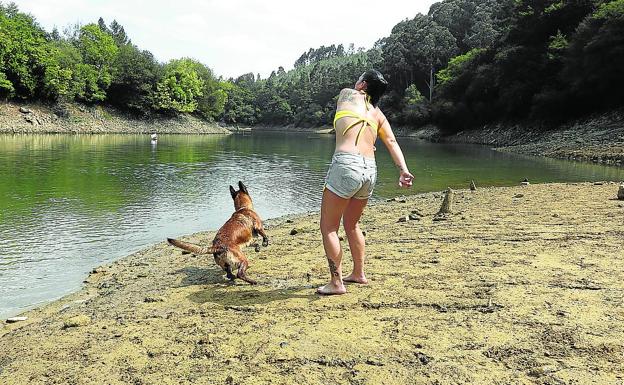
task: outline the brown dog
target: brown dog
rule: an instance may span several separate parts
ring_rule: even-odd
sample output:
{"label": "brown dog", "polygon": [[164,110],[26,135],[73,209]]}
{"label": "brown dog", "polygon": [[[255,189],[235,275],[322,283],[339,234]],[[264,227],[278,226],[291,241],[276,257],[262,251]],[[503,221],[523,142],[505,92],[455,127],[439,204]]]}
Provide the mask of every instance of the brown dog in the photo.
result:
{"label": "brown dog", "polygon": [[[170,244],[198,255],[212,253],[216,262],[227,274],[227,278],[234,282],[237,277],[251,284],[257,283],[245,275],[248,267],[248,261],[240,248],[251,244],[259,234],[263,239],[262,246],[268,246],[269,240],[263,228],[261,219],[253,209],[252,201],[245,185],[239,181],[239,192],[230,186],[230,192],[234,201],[235,211],[230,218],[218,231],[210,247],[202,247],[198,245],[169,238],[166,238]],[[260,247],[256,242],[255,248],[258,252]],[[237,269],[237,275],[233,275],[234,269]]]}

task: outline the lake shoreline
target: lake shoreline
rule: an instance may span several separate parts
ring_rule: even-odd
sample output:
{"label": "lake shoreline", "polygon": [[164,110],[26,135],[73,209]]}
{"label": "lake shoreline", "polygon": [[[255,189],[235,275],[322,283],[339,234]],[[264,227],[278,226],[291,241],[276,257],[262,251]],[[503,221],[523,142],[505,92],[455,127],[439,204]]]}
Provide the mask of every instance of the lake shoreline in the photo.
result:
{"label": "lake shoreline", "polygon": [[[369,286],[349,285],[347,296],[318,297],[313,290],[328,279],[318,227],[318,212],[277,218],[267,221],[270,246],[255,254],[251,248],[244,250],[250,259],[249,277],[259,279],[259,285],[229,284],[211,258],[186,255],[162,242],[92,271],[81,290],[38,309],[23,313],[29,320],[0,327],[0,382],[7,385],[40,381],[54,383],[244,383],[325,383],[332,377],[339,383],[415,383],[424,378],[434,382],[489,383],[556,383],[574,380],[581,383],[614,383],[624,375],[624,313],[621,308],[624,277],[624,262],[620,257],[622,232],[612,222],[624,213],[624,201],[616,200],[617,183],[571,183],[457,190],[451,215],[436,217],[443,195],[439,192],[419,194],[368,206],[360,223],[366,233]],[[182,239],[203,244],[211,240],[215,232],[200,232]],[[350,271],[348,245],[344,241],[346,272]],[[398,221],[411,214],[412,219]]]}
{"label": "lake shoreline", "polygon": [[429,131],[429,140],[450,143],[460,143],[481,144],[489,146],[498,151],[511,152],[525,155],[538,156],[567,160],[581,161],[609,165],[624,166],[624,110],[616,110],[610,112],[583,119],[576,120],[554,128],[544,128],[539,126],[523,125],[495,124],[485,126],[478,130],[463,131],[449,136],[442,136],[438,133]]}
{"label": "lake shoreline", "polygon": [[162,116],[151,118],[141,118],[124,113],[110,106],[91,106],[75,103],[65,105],[65,117],[60,117],[58,112],[50,106],[40,103],[19,103],[9,102],[0,104],[0,134],[153,134],[230,134],[231,131],[215,123],[210,123],[189,114],[180,115],[173,117]]}
{"label": "lake shoreline", "polygon": [[[395,134],[399,137],[409,137],[434,142],[476,144],[486,145],[498,151],[511,152],[520,154],[619,166],[624,166],[624,110],[617,110],[606,113],[570,122],[555,128],[546,129],[540,126],[499,124],[487,125],[478,130],[463,131],[449,136],[442,135],[437,127],[430,125],[415,129],[408,127],[394,127]],[[309,135],[324,134],[333,134],[333,127],[311,128],[288,126],[265,126],[259,125],[251,127],[210,123],[188,114],[174,117],[161,117],[149,119],[142,119],[128,115],[108,106],[89,106],[78,104],[69,104],[69,116],[65,118],[58,117],[50,106],[38,103],[18,104],[13,102],[0,104],[0,134],[41,134],[45,133],[90,134],[112,134],[116,133],[143,134],[157,133],[162,134],[242,134],[254,132],[279,132]]]}

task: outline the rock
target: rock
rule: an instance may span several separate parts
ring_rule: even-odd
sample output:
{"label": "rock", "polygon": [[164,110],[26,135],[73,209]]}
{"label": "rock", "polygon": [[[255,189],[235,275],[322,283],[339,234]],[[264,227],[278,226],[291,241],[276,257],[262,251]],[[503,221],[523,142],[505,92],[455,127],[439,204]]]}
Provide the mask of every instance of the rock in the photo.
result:
{"label": "rock", "polygon": [[30,114],[32,111],[27,108],[23,107],[20,107],[19,110],[22,113],[26,114]]}
{"label": "rock", "polygon": [[164,302],[164,299],[161,297],[145,297],[144,300],[144,302],[149,303]]}
{"label": "rock", "polygon": [[398,219],[397,223],[406,222],[410,220],[409,216],[403,216]]}
{"label": "rock", "polygon": [[524,197],[524,194],[516,194],[515,193],[514,198],[520,198]]}
{"label": "rock", "polygon": [[290,235],[295,235],[299,233],[300,231],[298,229],[294,228],[290,231]]}
{"label": "rock", "polygon": [[419,360],[422,365],[426,365],[431,362],[432,358],[421,352],[418,352],[415,354],[417,359]]}
{"label": "rock", "polygon": [[600,186],[598,185],[604,185],[604,182],[597,181],[599,182],[594,182],[594,185]]}
{"label": "rock", "polygon": [[476,191],[477,187],[476,189],[476,185],[474,181],[475,180],[471,180],[470,186],[470,190],[472,191]]}
{"label": "rock", "polygon": [[397,197],[395,197],[393,198],[387,199],[386,202],[391,202],[406,203],[406,201],[405,199],[401,199]]}
{"label": "rock", "polygon": [[29,318],[24,316],[19,316],[17,317],[13,317],[6,319],[6,323],[15,323],[25,321]]}
{"label": "rock", "polygon": [[342,236],[337,237],[339,238],[339,241],[344,241],[344,237]]}
{"label": "rock", "polygon": [[415,220],[417,221],[421,219],[421,217],[415,214],[409,214],[408,219],[411,220]]}
{"label": "rock", "polygon": [[290,219],[287,219],[286,222],[287,223],[292,224],[290,223],[294,223],[294,221]]}
{"label": "rock", "polygon": [[521,185],[528,185],[530,184],[527,178],[525,178],[521,183]]}
{"label": "rock", "polygon": [[420,217],[424,217],[424,213],[423,215],[419,210],[413,210],[412,209],[411,214],[414,214]]}
{"label": "rock", "polygon": [[620,185],[619,188],[617,195],[617,198],[620,200],[624,200],[624,183]]}
{"label": "rock", "polygon": [[64,321],[63,327],[64,329],[89,325],[91,322],[91,318],[85,315],[79,315],[70,318]]}

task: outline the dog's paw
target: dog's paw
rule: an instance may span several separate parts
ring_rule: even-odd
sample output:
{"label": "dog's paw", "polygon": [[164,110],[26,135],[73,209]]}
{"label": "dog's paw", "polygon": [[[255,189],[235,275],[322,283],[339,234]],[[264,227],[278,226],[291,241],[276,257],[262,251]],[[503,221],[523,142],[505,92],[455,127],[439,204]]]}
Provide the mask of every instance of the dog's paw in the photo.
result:
{"label": "dog's paw", "polygon": [[269,245],[269,241],[270,240],[267,239],[263,240],[262,245],[263,247],[267,247]]}
{"label": "dog's paw", "polygon": [[261,249],[259,244],[256,244],[255,247],[255,252],[260,252],[260,248]]}

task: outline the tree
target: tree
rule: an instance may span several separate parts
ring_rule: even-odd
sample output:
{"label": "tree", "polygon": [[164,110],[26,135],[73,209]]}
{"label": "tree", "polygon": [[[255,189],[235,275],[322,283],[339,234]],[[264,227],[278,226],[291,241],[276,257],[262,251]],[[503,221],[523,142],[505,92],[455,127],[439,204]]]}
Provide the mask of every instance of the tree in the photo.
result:
{"label": "tree", "polygon": [[121,47],[127,44],[130,44],[130,40],[126,34],[124,28],[115,20],[113,20],[110,25],[108,30],[115,42],[118,47]]}
{"label": "tree", "polygon": [[83,64],[79,65],[77,70],[79,78],[84,87],[77,95],[82,99],[89,102],[102,101],[106,98],[106,89],[110,86],[112,79],[112,66],[118,54],[118,49],[112,37],[95,24],[88,24],[80,28],[76,43],[75,43],[83,58]]}
{"label": "tree", "polygon": [[195,70],[195,64],[191,59],[182,59],[172,60],[165,65],[163,75],[156,85],[156,90],[153,95],[153,107],[156,109],[173,112],[194,112],[197,108],[198,103],[196,99],[202,95],[203,82],[200,78]]}
{"label": "tree", "polygon": [[217,119],[224,111],[224,107],[227,100],[227,94],[223,88],[222,83],[217,80],[211,69],[198,61],[191,59],[185,59],[193,69],[194,72],[196,73],[202,84],[200,92],[196,97],[197,103],[197,111],[204,118],[212,121]]}
{"label": "tree", "polygon": [[108,90],[108,95],[107,100],[112,104],[128,109],[145,113],[152,107],[152,97],[157,82],[161,75],[162,67],[155,59],[149,51],[141,50],[137,47],[131,44],[124,44],[119,47],[119,51],[113,66],[113,76],[111,84]]}
{"label": "tree", "polygon": [[397,88],[403,90],[412,84],[416,84],[419,89],[426,89],[431,100],[434,84],[433,74],[439,69],[445,67],[449,59],[454,56],[458,51],[456,40],[447,28],[436,23],[431,17],[419,14],[414,19],[401,22],[394,27],[390,36],[382,41],[383,58],[386,65],[386,70],[392,77]]}
{"label": "tree", "polygon": [[564,65],[561,75],[561,79],[566,81],[567,94],[570,95],[576,113],[588,112],[593,110],[621,106],[624,99],[624,37],[624,0],[603,2],[594,12],[586,16],[569,39],[569,46],[563,58]]}
{"label": "tree", "polygon": [[5,97],[14,95],[23,98],[30,98],[35,97],[42,83],[45,70],[43,62],[46,55],[46,44],[45,33],[34,20],[31,16],[19,12],[14,3],[4,7],[0,2],[0,68],[2,88]]}

